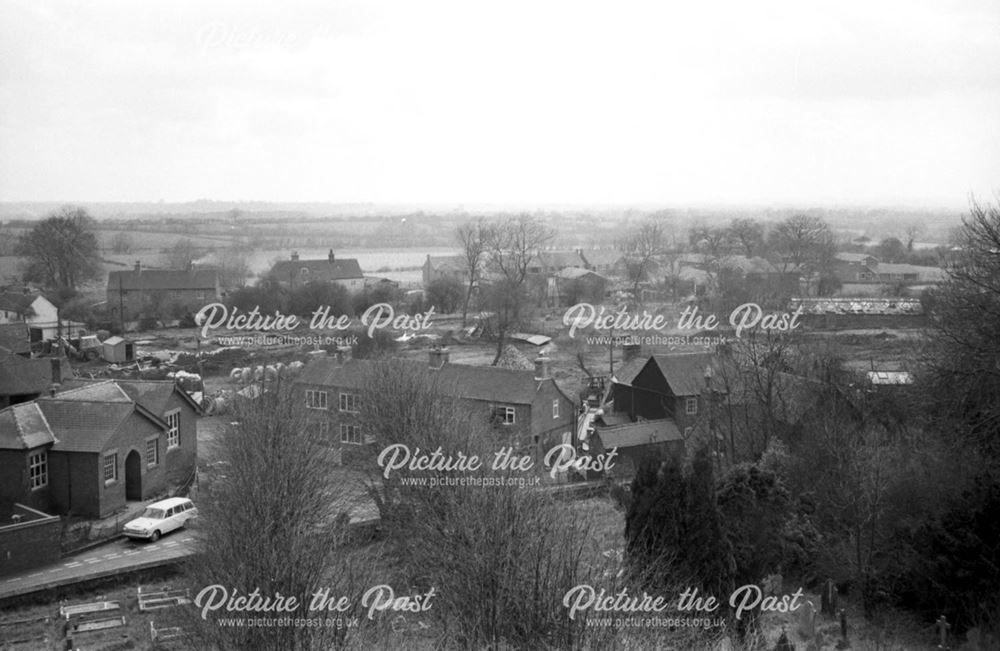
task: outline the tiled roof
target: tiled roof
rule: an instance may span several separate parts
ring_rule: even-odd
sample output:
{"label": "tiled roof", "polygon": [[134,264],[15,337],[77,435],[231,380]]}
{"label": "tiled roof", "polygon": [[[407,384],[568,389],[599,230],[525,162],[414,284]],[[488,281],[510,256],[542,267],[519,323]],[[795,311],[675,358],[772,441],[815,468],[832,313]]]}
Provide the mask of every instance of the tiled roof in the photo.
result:
{"label": "tiled roof", "polygon": [[337,258],[332,262],[327,258],[323,259],[303,260],[285,260],[279,261],[271,268],[271,274],[283,281],[293,278],[299,279],[303,276],[302,269],[308,269],[308,276],[321,275],[332,280],[363,278],[363,274],[357,259],[343,259]]}
{"label": "tiled roof", "polygon": [[97,400],[106,399],[113,402],[133,401],[158,417],[162,417],[167,410],[171,396],[176,391],[183,397],[188,397],[194,407],[193,401],[173,380],[127,380],[123,379],[105,380],[78,380],[63,383],[64,391],[57,393],[56,398],[72,400]]}
{"label": "tiled roof", "polygon": [[581,251],[581,255],[589,266],[596,266],[615,265],[623,259],[624,255],[622,252],[614,249],[597,249]]}
{"label": "tiled roof", "polygon": [[103,450],[107,442],[122,425],[135,408],[135,404],[130,401],[118,402],[63,400],[61,395],[54,398],[41,398],[36,401],[58,440],[53,449],[58,451],[75,452],[99,452]]}
{"label": "tiled roof", "polygon": [[0,310],[5,310],[13,312],[22,313],[39,297],[36,295],[13,292],[2,292],[0,295]]}
{"label": "tiled roof", "polygon": [[453,256],[432,256],[428,255],[428,260],[432,269],[442,271],[465,272],[468,267],[468,263],[465,257],[457,255]]}
{"label": "tiled roof", "polygon": [[877,263],[877,258],[869,254],[863,253],[839,252],[834,255],[836,260],[847,262],[864,262],[870,259],[874,259]]}
{"label": "tiled roof", "polygon": [[50,358],[27,359],[6,350],[0,349],[0,395],[11,396],[18,395],[39,394],[45,392],[52,383],[52,362]]}
{"label": "tiled roof", "polygon": [[635,377],[648,362],[648,358],[642,357],[635,357],[619,366],[613,375],[618,384],[631,384]]}
{"label": "tiled roof", "polygon": [[29,449],[56,442],[57,438],[50,427],[45,417],[34,401],[16,405],[0,410],[0,449],[9,449],[20,450]]}
{"label": "tiled roof", "polygon": [[30,347],[28,326],[24,323],[11,323],[9,324],[0,324],[0,347],[16,354],[25,353],[30,352]]}
{"label": "tiled roof", "polygon": [[[429,380],[434,380],[442,393],[453,397],[513,404],[532,404],[538,387],[533,370],[515,370],[496,367],[482,367],[448,363],[438,370],[429,369],[426,364],[413,360],[405,360],[414,368],[427,370]],[[364,389],[376,365],[370,360],[349,359],[340,364],[335,358],[325,357],[310,361],[301,372],[298,383],[303,384],[356,389]]]}
{"label": "tiled roof", "polygon": [[109,273],[108,282],[108,288],[112,291],[120,289],[127,290],[215,290],[218,280],[218,271],[213,269],[187,270],[165,270],[144,269],[137,271],[113,271]]}
{"label": "tiled roof", "polygon": [[580,267],[585,266],[585,261],[577,251],[541,251],[536,258],[544,267],[558,269],[569,267]]}
{"label": "tiled roof", "polygon": [[578,267],[568,267],[558,271],[554,275],[559,278],[567,280],[571,280],[589,276],[603,280],[607,280],[607,278],[600,274],[594,271]]}
{"label": "tiled roof", "polygon": [[673,394],[677,396],[686,396],[699,395],[705,387],[705,369],[710,366],[714,367],[714,356],[709,353],[687,353],[671,355],[655,355],[651,358],[665,378]]}
{"label": "tiled roof", "polygon": [[672,441],[684,441],[683,437],[675,422],[669,419],[643,421],[619,426],[598,428],[596,432],[600,439],[605,449],[630,447]]}

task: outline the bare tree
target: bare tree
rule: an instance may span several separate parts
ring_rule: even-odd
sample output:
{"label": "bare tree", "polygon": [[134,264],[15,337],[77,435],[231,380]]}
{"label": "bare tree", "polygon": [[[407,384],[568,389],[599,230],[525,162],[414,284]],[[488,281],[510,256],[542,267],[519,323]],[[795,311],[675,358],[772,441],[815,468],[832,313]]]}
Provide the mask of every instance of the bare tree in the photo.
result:
{"label": "bare tree", "polygon": [[818,217],[803,215],[795,215],[779,223],[771,233],[771,243],[774,249],[782,258],[787,266],[797,269],[803,269],[811,271],[821,271],[832,260],[835,244],[833,234],[825,221]]}
{"label": "bare tree", "polygon": [[493,365],[499,362],[510,329],[519,320],[521,308],[525,298],[529,267],[532,261],[537,259],[541,250],[551,242],[555,233],[539,219],[526,215],[495,220],[483,227],[483,237],[488,269],[495,275],[487,292],[487,299],[496,312],[496,323],[497,349]]}
{"label": "bare tree", "polygon": [[764,229],[762,224],[754,219],[750,218],[736,218],[731,221],[728,230],[730,239],[734,242],[739,244],[745,254],[748,258],[753,257],[761,252],[764,246]]}
{"label": "bare tree", "polygon": [[189,238],[182,238],[175,241],[170,247],[165,250],[163,256],[164,262],[170,269],[181,269],[185,270],[190,269],[197,255],[194,243]]}
{"label": "bare tree", "polygon": [[[342,487],[332,470],[336,465],[326,432],[306,423],[291,387],[282,384],[255,399],[236,402],[231,415],[233,422],[219,440],[218,476],[202,487],[200,553],[184,567],[186,575],[199,590],[216,585],[244,596],[258,588],[262,597],[273,597],[276,593],[299,600],[296,617],[314,617],[307,608],[315,592],[329,587],[331,595],[350,595],[355,603],[366,587],[383,582],[372,583],[376,564],[372,550],[360,550],[351,545]],[[357,629],[322,626],[233,627],[220,625],[215,616],[226,616],[225,609],[205,614],[193,611],[191,624],[198,627],[198,642],[206,648],[226,650],[325,649],[344,646]],[[357,610],[341,616],[358,616]]]}
{"label": "bare tree", "polygon": [[638,305],[642,305],[642,298],[640,288],[641,283],[647,279],[658,259],[668,251],[667,233],[663,221],[654,215],[631,229],[621,241],[620,246],[624,254],[629,278],[632,282],[631,292],[634,302]]}
{"label": "bare tree", "polygon": [[80,283],[95,277],[100,271],[99,245],[94,230],[94,221],[82,207],[66,206],[37,224],[18,240],[17,253],[26,258],[25,279],[39,281],[53,288],[74,290]]}
{"label": "bare tree", "polygon": [[466,325],[469,306],[474,289],[479,279],[480,272],[485,256],[484,225],[482,220],[461,224],[456,230],[456,238],[462,248],[462,254],[469,276],[463,308],[462,323],[463,329]]}

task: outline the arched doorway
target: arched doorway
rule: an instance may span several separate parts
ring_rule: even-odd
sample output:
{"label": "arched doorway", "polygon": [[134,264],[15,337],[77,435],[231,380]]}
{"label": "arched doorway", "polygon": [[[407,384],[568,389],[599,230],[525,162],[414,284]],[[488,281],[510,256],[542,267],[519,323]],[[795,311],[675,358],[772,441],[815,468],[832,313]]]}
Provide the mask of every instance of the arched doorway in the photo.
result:
{"label": "arched doorway", "polygon": [[133,450],[126,456],[125,467],[125,478],[126,500],[135,501],[142,501],[141,457],[137,451]]}

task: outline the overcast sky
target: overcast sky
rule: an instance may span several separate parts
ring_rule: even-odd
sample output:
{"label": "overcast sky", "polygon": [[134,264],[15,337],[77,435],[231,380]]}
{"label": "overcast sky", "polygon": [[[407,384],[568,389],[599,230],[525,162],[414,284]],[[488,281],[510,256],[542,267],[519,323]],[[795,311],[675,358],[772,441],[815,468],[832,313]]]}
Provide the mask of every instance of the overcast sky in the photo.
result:
{"label": "overcast sky", "polygon": [[966,206],[970,192],[989,200],[1000,188],[1000,2],[935,0],[638,2],[420,0],[298,3],[196,2],[64,2],[0,0],[0,200],[116,201],[212,199],[469,203],[862,204]]}

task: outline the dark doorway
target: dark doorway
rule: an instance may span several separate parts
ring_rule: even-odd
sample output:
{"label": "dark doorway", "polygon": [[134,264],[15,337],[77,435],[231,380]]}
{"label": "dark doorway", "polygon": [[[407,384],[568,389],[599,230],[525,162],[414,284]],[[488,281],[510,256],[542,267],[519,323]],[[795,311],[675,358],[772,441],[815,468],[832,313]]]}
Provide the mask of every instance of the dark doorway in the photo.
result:
{"label": "dark doorway", "polygon": [[133,450],[126,456],[125,467],[125,476],[126,500],[135,501],[142,501],[141,457],[137,451]]}

